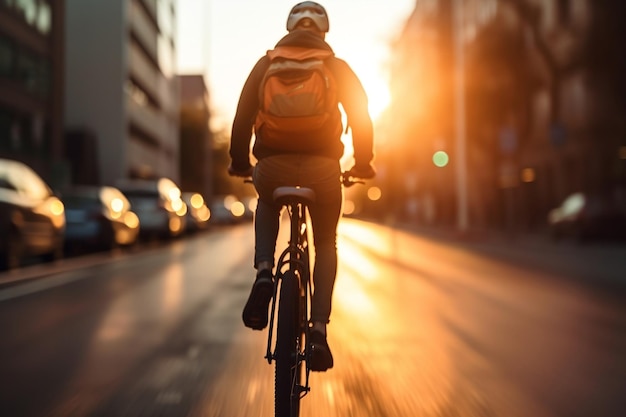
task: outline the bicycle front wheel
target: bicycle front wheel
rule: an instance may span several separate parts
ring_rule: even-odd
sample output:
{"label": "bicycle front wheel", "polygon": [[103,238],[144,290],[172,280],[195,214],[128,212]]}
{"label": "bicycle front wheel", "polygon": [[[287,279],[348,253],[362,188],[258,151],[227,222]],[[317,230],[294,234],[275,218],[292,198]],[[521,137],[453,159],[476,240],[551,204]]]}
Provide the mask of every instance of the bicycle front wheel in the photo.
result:
{"label": "bicycle front wheel", "polygon": [[282,276],[281,283],[278,313],[278,324],[276,340],[275,367],[275,417],[295,417],[299,415],[301,375],[301,362],[299,356],[301,335],[299,319],[299,279],[292,271],[288,271]]}

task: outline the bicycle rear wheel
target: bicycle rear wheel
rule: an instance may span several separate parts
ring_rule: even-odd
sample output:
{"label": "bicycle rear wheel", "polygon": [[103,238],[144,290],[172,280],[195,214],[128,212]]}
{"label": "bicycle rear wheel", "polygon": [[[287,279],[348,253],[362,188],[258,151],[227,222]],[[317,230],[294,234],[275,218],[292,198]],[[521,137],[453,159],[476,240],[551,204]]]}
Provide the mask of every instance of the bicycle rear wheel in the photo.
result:
{"label": "bicycle rear wheel", "polygon": [[299,413],[301,377],[302,378],[300,355],[300,341],[302,340],[299,309],[299,297],[300,291],[298,278],[293,271],[286,271],[282,278],[281,283],[278,314],[278,324],[276,340],[275,369],[275,417],[297,417]]}

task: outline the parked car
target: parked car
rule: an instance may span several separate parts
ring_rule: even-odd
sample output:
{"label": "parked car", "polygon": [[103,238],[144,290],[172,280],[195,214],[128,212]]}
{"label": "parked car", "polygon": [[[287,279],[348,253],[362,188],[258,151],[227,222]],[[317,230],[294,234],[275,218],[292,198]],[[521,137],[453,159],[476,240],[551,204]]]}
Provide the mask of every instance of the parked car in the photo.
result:
{"label": "parked car", "polygon": [[28,258],[40,256],[47,260],[54,260],[62,257],[65,226],[64,204],[53,194],[51,189],[37,173],[24,163],[7,159],[0,159],[0,268],[5,269],[17,268]]}
{"label": "parked car", "polygon": [[582,242],[592,239],[626,239],[626,195],[622,189],[612,189],[608,190],[589,193],[579,192],[574,193],[565,198],[561,205],[551,210],[548,216],[548,220],[551,236],[556,239],[567,237]]}
{"label": "parked car", "polygon": [[210,216],[211,215],[210,210],[207,206],[202,195],[198,193],[190,192],[182,192],[182,198],[187,206],[187,230],[190,232],[196,232],[208,229]]}
{"label": "parked car", "polygon": [[217,198],[211,203],[210,210],[211,212],[210,223],[214,225],[230,225],[238,223],[238,219],[228,207],[225,204],[223,199]]}
{"label": "parked car", "polygon": [[62,190],[61,197],[65,206],[66,226],[65,238],[66,248],[72,250],[80,247],[86,249],[111,249],[122,246],[130,246],[137,242],[140,226],[139,218],[131,209],[131,205],[127,198],[119,189],[109,186],[75,186]]}
{"label": "parked car", "polygon": [[115,185],[127,197],[134,211],[139,218],[140,226],[140,237],[145,238],[155,237],[168,238],[179,236],[185,231],[187,206],[181,197],[181,192],[178,186],[171,180],[167,178],[161,178],[154,180],[121,180]]}

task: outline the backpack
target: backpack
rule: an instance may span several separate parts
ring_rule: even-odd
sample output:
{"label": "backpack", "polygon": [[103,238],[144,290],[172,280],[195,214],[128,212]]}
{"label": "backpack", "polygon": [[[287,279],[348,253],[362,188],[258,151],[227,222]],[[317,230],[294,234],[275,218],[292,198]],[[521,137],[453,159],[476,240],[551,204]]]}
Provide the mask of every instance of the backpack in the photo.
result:
{"label": "backpack", "polygon": [[325,64],[325,60],[334,56],[333,51],[294,47],[279,47],[267,53],[270,63],[259,87],[259,100],[260,106],[255,123],[256,136],[264,145],[277,150],[292,152],[306,152],[326,148],[330,143],[339,140],[343,130],[340,111],[338,107],[337,90],[335,79]]}

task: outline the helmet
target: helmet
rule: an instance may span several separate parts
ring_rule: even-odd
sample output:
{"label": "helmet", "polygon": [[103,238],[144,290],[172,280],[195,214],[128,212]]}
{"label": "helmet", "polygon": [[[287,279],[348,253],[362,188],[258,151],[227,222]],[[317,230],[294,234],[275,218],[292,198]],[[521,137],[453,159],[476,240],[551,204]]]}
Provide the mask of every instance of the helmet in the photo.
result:
{"label": "helmet", "polygon": [[322,32],[328,32],[329,28],[329,20],[326,11],[322,5],[312,1],[305,1],[297,4],[291,9],[288,17],[286,26],[288,31],[292,31],[303,19],[308,19]]}

